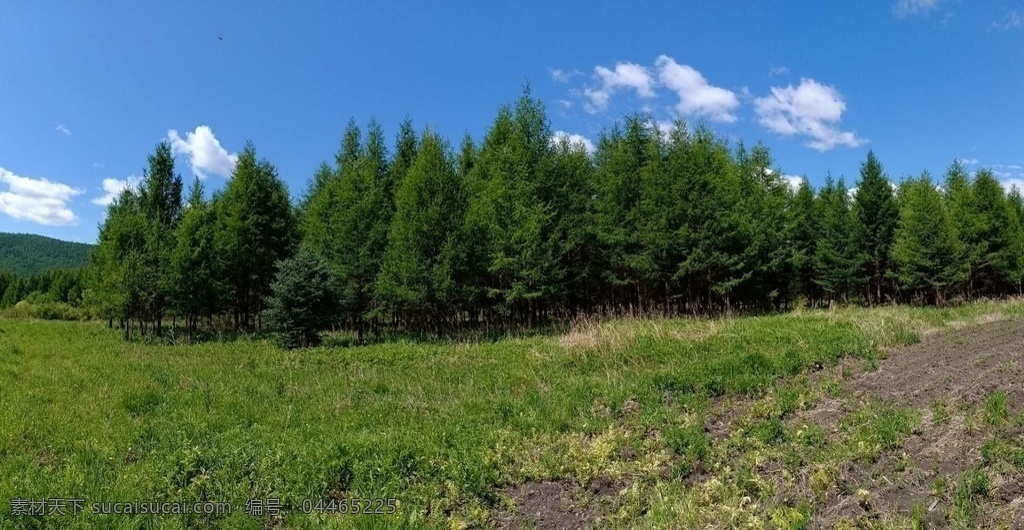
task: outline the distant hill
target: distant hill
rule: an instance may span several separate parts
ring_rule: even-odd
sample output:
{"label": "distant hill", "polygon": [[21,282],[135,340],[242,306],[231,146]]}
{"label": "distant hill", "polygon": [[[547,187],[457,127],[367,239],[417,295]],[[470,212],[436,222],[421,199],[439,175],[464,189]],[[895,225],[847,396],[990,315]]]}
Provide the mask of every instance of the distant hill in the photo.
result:
{"label": "distant hill", "polygon": [[5,271],[20,275],[27,275],[49,270],[85,266],[88,260],[88,254],[93,245],[65,241],[32,234],[22,234],[0,233],[0,271]]}

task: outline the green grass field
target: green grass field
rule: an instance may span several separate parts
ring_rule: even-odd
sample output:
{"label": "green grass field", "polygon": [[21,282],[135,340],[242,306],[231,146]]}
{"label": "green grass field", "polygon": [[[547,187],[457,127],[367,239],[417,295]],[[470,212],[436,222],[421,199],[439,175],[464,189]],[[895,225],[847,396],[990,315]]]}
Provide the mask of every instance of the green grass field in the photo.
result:
{"label": "green grass field", "polygon": [[[916,413],[890,404],[865,405],[834,441],[813,429],[793,430],[783,420],[794,410],[811,406],[835,381],[808,382],[807,369],[853,355],[870,364],[886,347],[915,341],[923,331],[994,314],[1019,315],[1024,308],[1020,302],[989,302],[942,310],[897,308],[855,309],[715,320],[625,320],[577,326],[569,332],[480,343],[394,343],[285,352],[262,340],[170,346],[123,342],[118,332],[99,324],[0,319],[0,501],[0,528],[489,528],[515,509],[505,492],[517,485],[552,480],[583,486],[601,478],[617,486],[597,521],[607,527],[631,528],[704,526],[797,527],[814,514],[814,503],[779,501],[786,474],[759,465],[777,458],[785,469],[805,469],[822,490],[830,488],[830,470],[841,462],[893,449],[918,420]],[[90,503],[121,501],[231,501],[233,513],[221,515],[135,515],[13,516],[8,499],[81,498]],[[333,497],[398,499],[395,515],[303,514],[303,501]],[[713,411],[733,398],[753,401],[748,430],[717,444],[705,428]],[[247,515],[242,508],[250,498],[281,499],[282,517]]]}

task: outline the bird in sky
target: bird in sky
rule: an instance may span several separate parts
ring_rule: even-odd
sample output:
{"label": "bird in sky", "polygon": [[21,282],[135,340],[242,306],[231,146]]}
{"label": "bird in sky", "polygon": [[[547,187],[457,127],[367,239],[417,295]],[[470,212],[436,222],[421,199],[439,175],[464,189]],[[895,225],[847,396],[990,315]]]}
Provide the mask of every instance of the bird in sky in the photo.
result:
{"label": "bird in sky", "polygon": [[221,41],[223,41],[223,35],[219,35],[218,38]]}

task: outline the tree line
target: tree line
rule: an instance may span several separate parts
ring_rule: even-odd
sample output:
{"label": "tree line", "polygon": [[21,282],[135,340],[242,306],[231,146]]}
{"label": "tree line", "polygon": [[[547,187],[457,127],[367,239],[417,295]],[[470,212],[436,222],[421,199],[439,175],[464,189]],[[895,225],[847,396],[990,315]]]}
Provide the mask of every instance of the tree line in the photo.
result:
{"label": "tree line", "polygon": [[[894,185],[876,156],[869,151],[853,190],[830,175],[817,193],[805,178],[794,190],[777,169],[766,146],[731,145],[702,125],[692,129],[680,119],[666,130],[648,116],[633,114],[601,133],[593,153],[563,137],[554,138],[543,104],[526,89],[514,104],[503,106],[480,143],[467,135],[456,148],[430,128],[418,132],[407,118],[390,144],[376,120],[362,127],[350,120],[333,161],[321,164],[302,199],[293,204],[276,168],[247,143],[225,188],[208,197],[197,179],[185,194],[168,144],[157,145],[137,190],[125,190],[109,208],[91,259],[85,298],[102,316],[126,331],[161,334],[168,317],[192,333],[204,327],[229,326],[241,331],[260,329],[270,313],[275,323],[305,319],[356,331],[359,337],[387,329],[439,331],[478,326],[527,326],[586,315],[671,314],[784,310],[797,304],[929,302],[1020,294],[1024,267],[1024,201],[1016,190],[1006,194],[990,170],[970,174],[955,160],[939,184],[926,173]],[[299,300],[324,302],[320,314],[295,317]]]}
{"label": "tree line", "polygon": [[0,271],[0,308],[9,308],[15,306],[18,302],[27,300],[39,303],[63,303],[77,307],[82,305],[83,299],[83,290],[86,284],[86,271],[82,267],[72,269],[60,269],[25,275],[16,275],[9,272]]}

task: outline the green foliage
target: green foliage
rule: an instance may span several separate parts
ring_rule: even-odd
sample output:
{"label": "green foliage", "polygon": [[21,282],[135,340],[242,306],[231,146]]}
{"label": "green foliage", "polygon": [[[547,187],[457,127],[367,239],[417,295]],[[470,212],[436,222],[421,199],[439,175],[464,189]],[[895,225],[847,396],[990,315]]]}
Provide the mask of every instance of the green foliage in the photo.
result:
{"label": "green foliage", "polygon": [[[646,115],[631,115],[600,134],[594,153],[565,135],[554,136],[543,104],[525,87],[517,101],[501,107],[479,145],[467,134],[455,152],[436,132],[416,133],[408,117],[400,124],[390,153],[382,127],[374,120],[363,130],[350,120],[332,163],[322,163],[310,179],[305,196],[294,206],[274,167],[247,144],[226,187],[207,201],[197,182],[185,206],[168,145],[157,145],[139,191],[127,191],[109,208],[80,298],[99,316],[159,333],[165,319],[183,317],[190,336],[202,325],[232,319],[237,331],[257,331],[278,263],[303,245],[325,259],[338,282],[343,310],[333,325],[355,331],[359,342],[394,331],[445,333],[462,328],[532,327],[598,314],[693,314],[776,311],[803,304],[909,302],[943,304],[948,300],[1020,294],[1024,285],[1024,199],[1017,190],[1007,195],[990,171],[982,170],[973,178],[956,162],[949,169],[941,192],[927,178],[906,180],[896,196],[880,160],[869,151],[854,191],[828,177],[818,194],[806,179],[793,191],[765,145],[731,144],[701,123],[691,130],[681,119],[667,128]],[[0,277],[0,306],[13,306],[33,290],[10,274]]]}
{"label": "green foliage", "polygon": [[419,150],[403,179],[396,198],[396,215],[390,227],[389,241],[376,291],[387,309],[403,314],[412,319],[429,319],[435,328],[447,322],[463,304],[465,294],[459,290],[465,279],[465,259],[459,241],[467,204],[467,197],[460,175],[456,172],[449,149],[437,135],[428,131],[423,134]]}
{"label": "green foliage", "polygon": [[330,328],[339,313],[340,299],[330,270],[327,264],[312,251],[303,248],[295,257],[279,262],[276,279],[271,287],[272,295],[268,298],[265,317],[268,328],[280,334],[284,346],[289,348],[314,346],[320,343],[320,333]]}
{"label": "green foliage", "polygon": [[[0,337],[0,431],[17,435],[0,437],[0,498],[59,498],[70,490],[92,502],[115,502],[131,498],[231,502],[236,509],[218,517],[167,516],[159,518],[81,513],[73,519],[46,519],[59,527],[67,520],[84,529],[155,525],[170,528],[265,528],[268,519],[250,516],[241,509],[249,498],[280,498],[285,506],[301,506],[302,500],[335,496],[400,498],[399,515],[323,516],[292,508],[285,513],[288,526],[316,529],[328,524],[389,528],[491,526],[499,492],[526,482],[572,481],[584,484],[602,476],[640,491],[622,494],[621,524],[639,528],[708,527],[743,510],[766,510],[790,505],[772,486],[798,487],[822,470],[847,465],[848,443],[842,431],[821,436],[823,447],[802,443],[801,424],[786,425],[787,441],[770,418],[761,434],[772,445],[752,444],[746,430],[724,434],[706,430],[714,425],[705,400],[688,390],[714,380],[725,394],[790,383],[782,368],[795,356],[803,366],[830,363],[869,344],[892,345],[886,330],[912,318],[939,324],[1021,305],[967,304],[955,309],[873,308],[746,318],[619,320],[594,327],[595,337],[622,341],[608,347],[586,343],[569,349],[559,337],[536,336],[473,344],[396,342],[359,347],[327,347],[297,352],[283,351],[265,339],[178,345],[127,343],[95,323],[3,321]],[[907,429],[899,413],[876,410],[865,416],[864,439],[873,444],[897,442]],[[974,480],[964,488],[964,499],[976,500],[985,489]],[[697,510],[708,518],[695,525],[683,519],[688,510]],[[762,409],[760,391],[738,401]],[[832,502],[838,476],[823,485]],[[611,403],[621,414],[602,414],[598,409]],[[301,274],[312,267],[281,267]],[[0,513],[1,526],[11,520],[8,511]],[[684,483],[678,475],[701,471]]]}
{"label": "green foliage", "polygon": [[392,200],[387,194],[392,182],[389,171],[383,133],[376,121],[370,124],[365,145],[361,140],[361,133],[355,122],[350,122],[346,130],[341,149],[336,157],[337,163],[336,173],[307,200],[307,211],[304,215],[306,244],[315,252],[327,260],[340,282],[345,320],[357,327],[362,340],[365,319],[371,318],[375,303],[373,296],[382,257],[386,249]]}
{"label": "green foliage", "polygon": [[861,272],[864,261],[860,248],[855,241],[855,219],[849,204],[848,192],[842,179],[835,183],[829,175],[819,197],[820,227],[814,260],[815,268],[815,281],[828,299],[835,300],[848,301],[851,294],[855,294],[860,285]]}
{"label": "green foliage", "polygon": [[173,306],[184,318],[188,334],[196,333],[201,316],[210,317],[221,312],[226,294],[224,257],[218,246],[217,220],[216,212],[205,199],[202,183],[197,178],[193,184],[180,222],[175,233],[176,243],[171,255],[171,279]]}
{"label": "green foliage", "polygon": [[228,287],[229,306],[233,315],[236,328],[251,329],[259,322],[254,322],[262,310],[276,272],[277,263],[293,255],[297,242],[297,228],[287,189],[278,176],[276,168],[267,160],[257,160],[254,145],[249,141],[240,154],[231,178],[222,193],[214,197],[212,208],[217,222],[217,246],[223,257],[224,280]]}
{"label": "green foliage", "polygon": [[873,151],[869,151],[866,160],[859,171],[861,179],[857,186],[852,207],[855,219],[853,234],[853,239],[857,246],[857,259],[862,260],[863,264],[859,275],[866,279],[867,299],[869,303],[882,303],[891,291],[887,282],[887,276],[890,269],[890,253],[894,240],[898,217],[897,205],[893,195],[892,185]]}
{"label": "green foliage", "polygon": [[898,284],[905,294],[913,300],[924,301],[941,305],[966,276],[964,264],[959,258],[963,255],[964,249],[940,191],[935,187],[927,173],[918,179],[908,179],[901,184],[898,195],[900,204],[899,221],[892,250],[892,259]]}
{"label": "green foliage", "polygon": [[32,234],[0,233],[0,273],[4,272],[20,276],[29,275],[51,270],[82,267],[88,263],[88,255],[93,245],[64,241]]}
{"label": "green foliage", "polygon": [[793,246],[792,265],[798,290],[809,305],[814,305],[820,298],[821,294],[816,279],[815,257],[816,253],[820,219],[817,209],[819,205],[815,198],[814,192],[807,178],[803,178],[796,192],[789,212],[790,216],[788,234]]}

